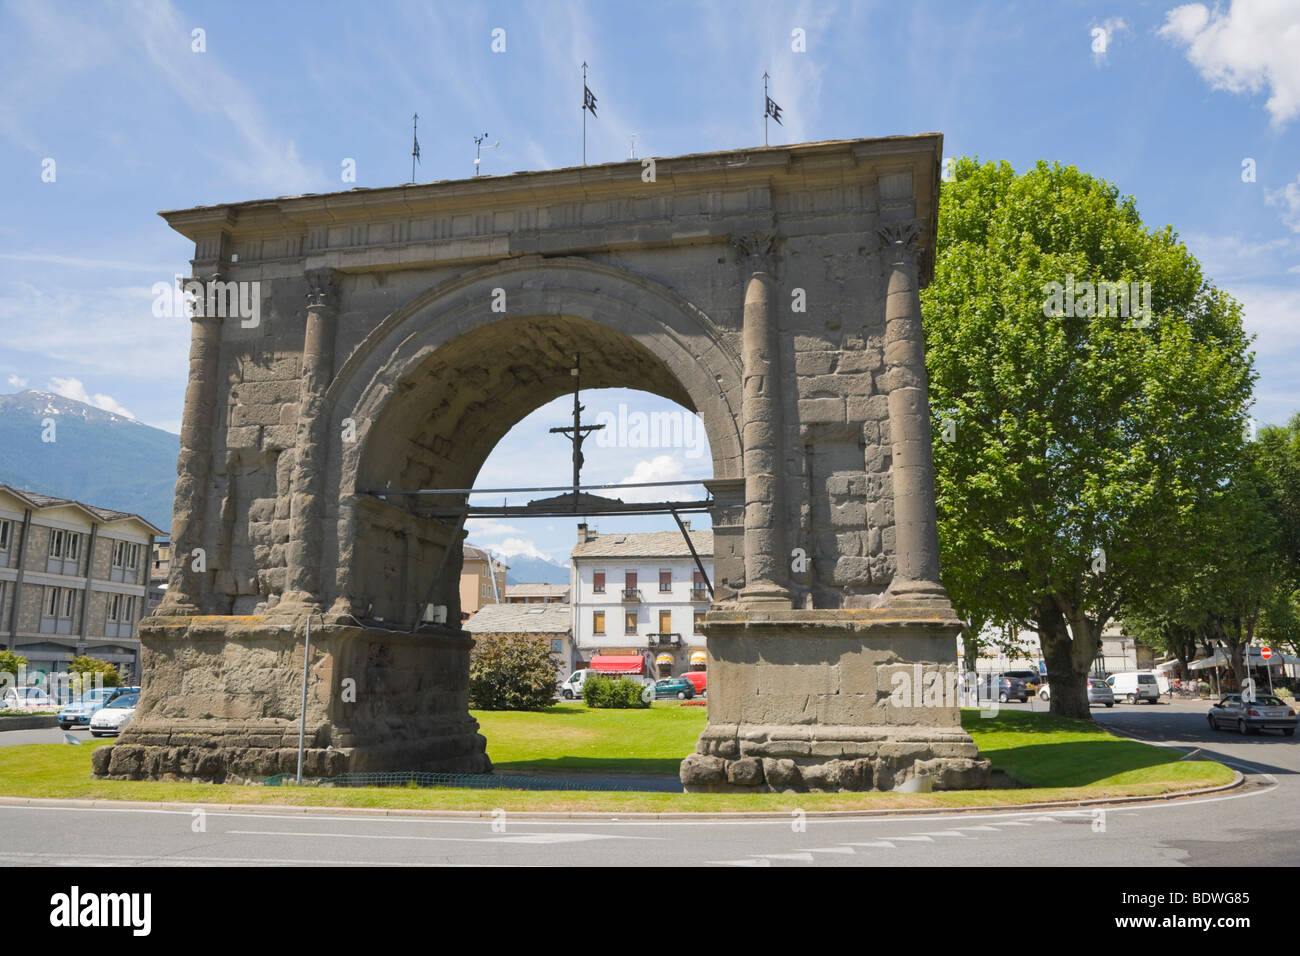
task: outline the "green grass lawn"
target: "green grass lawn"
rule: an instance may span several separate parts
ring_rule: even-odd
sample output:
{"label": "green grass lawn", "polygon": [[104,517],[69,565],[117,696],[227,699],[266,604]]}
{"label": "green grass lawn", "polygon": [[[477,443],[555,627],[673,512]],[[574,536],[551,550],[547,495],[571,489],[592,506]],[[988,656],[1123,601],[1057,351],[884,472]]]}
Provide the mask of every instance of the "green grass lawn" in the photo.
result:
{"label": "green grass lawn", "polygon": [[[0,748],[0,795],[157,801],[448,810],[549,810],[626,812],[842,810],[999,806],[1114,796],[1149,796],[1227,783],[1233,772],[1216,762],[1179,760],[1181,753],[1110,735],[1092,723],[1008,710],[988,720],[967,709],[962,720],[986,758],[1026,786],[1018,789],[904,795],[889,793],[803,794],[682,794],[631,792],[367,788],[302,788],[93,780],[90,776],[91,745],[41,744]],[[582,703],[559,704],[539,713],[476,712],[494,764],[502,774],[532,771],[675,774],[682,756],[690,752],[705,721],[705,709],[664,703],[647,710],[588,710]]]}

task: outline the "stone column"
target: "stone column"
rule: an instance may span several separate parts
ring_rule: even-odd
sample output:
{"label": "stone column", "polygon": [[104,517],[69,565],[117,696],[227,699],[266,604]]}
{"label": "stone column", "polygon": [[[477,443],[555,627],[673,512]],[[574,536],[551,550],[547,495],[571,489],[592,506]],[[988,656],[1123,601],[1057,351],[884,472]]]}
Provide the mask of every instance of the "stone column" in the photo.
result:
{"label": "stone column", "polygon": [[918,276],[919,238],[924,234],[921,224],[914,220],[883,225],[878,229],[887,277],[884,356],[891,439],[897,570],[888,589],[891,605],[919,602],[949,604],[947,595],[939,581],[939,557],[932,448],[932,434]]}
{"label": "stone column", "polygon": [[324,406],[324,395],[333,376],[336,309],[335,273],[330,268],[308,272],[307,316],[302,361],[302,382],[294,461],[291,479],[290,528],[285,592],[281,603],[320,606],[324,505],[324,481],[328,455],[328,415]]}
{"label": "stone column", "polygon": [[196,311],[191,317],[191,345],[189,361],[189,376],[184,405],[171,534],[172,557],[166,594],[156,613],[166,615],[193,614],[199,612],[202,593],[202,575],[193,570],[196,547],[211,552],[214,544],[203,539],[204,508],[207,498],[212,452],[212,433],[215,425],[216,379],[221,337],[221,318],[203,315],[204,297],[200,296]]}
{"label": "stone column", "polygon": [[776,295],[771,258],[774,241],[773,234],[756,232],[733,239],[752,271],[745,290],[742,343],[743,381],[742,416],[743,467],[745,478],[744,551],[745,585],[737,597],[744,606],[767,606],[789,609],[792,605],[791,594],[784,585],[788,565],[782,532],[786,517],[783,492],[779,346]]}

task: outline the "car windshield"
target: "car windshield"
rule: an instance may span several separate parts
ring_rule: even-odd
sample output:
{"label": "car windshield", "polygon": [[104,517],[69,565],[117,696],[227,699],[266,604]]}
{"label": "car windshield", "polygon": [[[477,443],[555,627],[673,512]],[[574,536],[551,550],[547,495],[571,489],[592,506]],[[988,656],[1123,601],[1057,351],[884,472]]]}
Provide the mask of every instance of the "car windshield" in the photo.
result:
{"label": "car windshield", "polygon": [[107,708],[130,708],[135,706],[138,698],[137,694],[125,694],[111,702]]}
{"label": "car windshield", "polygon": [[1156,678],[1152,675],[1143,674],[1138,676],[1139,683],[1150,684],[1156,683]]}
{"label": "car windshield", "polygon": [[1258,696],[1255,703],[1265,706],[1284,706],[1282,701],[1278,698],[1273,696],[1264,695],[1262,696]]}

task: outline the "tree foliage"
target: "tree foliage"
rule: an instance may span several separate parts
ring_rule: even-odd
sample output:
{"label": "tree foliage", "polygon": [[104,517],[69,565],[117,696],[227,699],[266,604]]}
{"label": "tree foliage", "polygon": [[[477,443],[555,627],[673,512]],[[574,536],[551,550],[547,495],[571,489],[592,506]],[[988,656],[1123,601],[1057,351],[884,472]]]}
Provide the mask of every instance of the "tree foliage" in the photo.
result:
{"label": "tree foliage", "polygon": [[558,665],[551,655],[548,639],[524,634],[478,635],[470,656],[469,692],[471,708],[487,710],[540,710],[553,703],[557,685]]}
{"label": "tree foliage", "polygon": [[96,675],[102,675],[102,687],[114,687],[121,686],[122,681],[118,668],[114,664],[88,656],[83,655],[73,658],[68,665],[68,672],[76,677],[81,685],[88,689],[96,684]]}
{"label": "tree foliage", "polygon": [[[942,191],[935,277],[922,296],[936,435],[945,418],[955,422],[955,440],[935,442],[936,486],[945,584],[962,614],[990,620],[1020,622],[1038,632],[1051,683],[1053,713],[1087,718],[1086,677],[1105,625],[1133,598],[1186,577],[1195,530],[1188,519],[1199,504],[1219,490],[1242,455],[1244,417],[1255,375],[1238,303],[1211,285],[1172,229],[1146,230],[1131,197],[1122,198],[1114,186],[1069,167],[1041,162],[1020,176],[1007,164],[961,159]],[[1055,283],[1150,283],[1150,315],[1118,314],[1082,297],[1061,315],[1046,315]]]}

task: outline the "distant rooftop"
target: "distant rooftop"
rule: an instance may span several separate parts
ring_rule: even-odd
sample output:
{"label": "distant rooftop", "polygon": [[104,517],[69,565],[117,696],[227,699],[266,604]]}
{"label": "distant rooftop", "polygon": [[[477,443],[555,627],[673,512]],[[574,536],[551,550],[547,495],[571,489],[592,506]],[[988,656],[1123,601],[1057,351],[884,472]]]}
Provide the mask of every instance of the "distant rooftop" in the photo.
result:
{"label": "distant rooftop", "polygon": [[514,598],[567,598],[570,586],[544,583],[519,583],[517,584],[507,584],[505,591],[507,599]]}
{"label": "distant rooftop", "polygon": [[567,604],[491,604],[483,607],[461,626],[471,633],[537,633],[556,634],[569,633],[572,628],[572,607]]}
{"label": "distant rooftop", "polygon": [[166,537],[166,533],[137,514],[118,511],[90,505],[74,500],[14,488],[7,485],[0,485],[0,491],[8,492],[23,501],[36,511],[59,507],[73,507],[81,509],[97,521],[106,523],[131,519],[137,520],[148,528],[157,536]]}
{"label": "distant rooftop", "polygon": [[[600,534],[585,531],[586,540],[576,545],[571,553],[573,558],[611,557],[616,558],[691,557],[683,535],[678,531]],[[693,545],[701,558],[713,558],[713,538],[711,530],[691,530],[689,534]]]}
{"label": "distant rooftop", "polygon": [[508,565],[499,559],[490,556],[487,551],[472,545],[466,544],[463,547],[463,558],[467,561],[474,560],[486,562],[491,561],[495,569],[504,570],[508,569]]}

